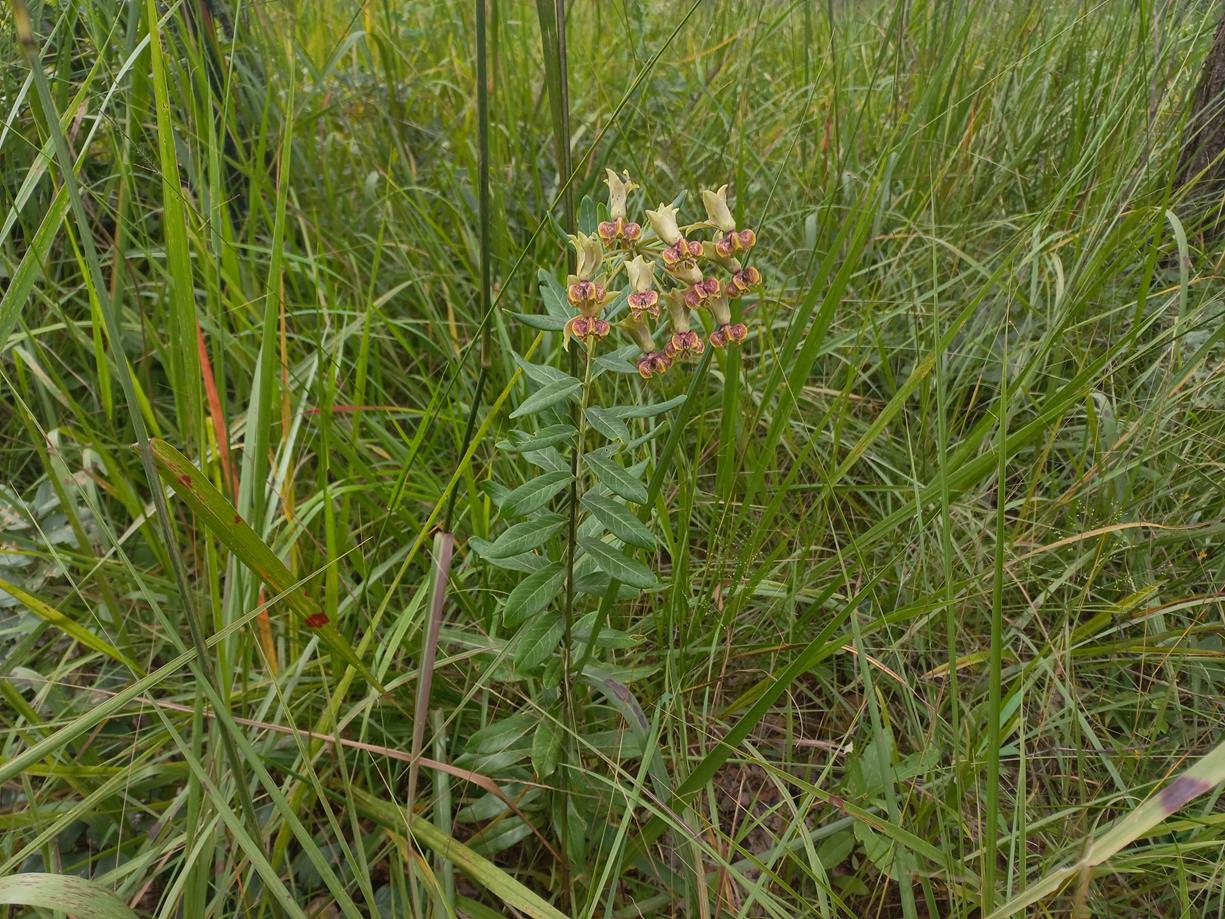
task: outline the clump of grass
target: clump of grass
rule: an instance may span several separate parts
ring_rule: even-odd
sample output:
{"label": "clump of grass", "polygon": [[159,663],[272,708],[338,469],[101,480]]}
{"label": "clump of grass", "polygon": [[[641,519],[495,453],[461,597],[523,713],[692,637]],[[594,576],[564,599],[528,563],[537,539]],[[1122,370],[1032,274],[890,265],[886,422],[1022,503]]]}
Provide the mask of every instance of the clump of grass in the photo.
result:
{"label": "clump of grass", "polygon": [[[35,5],[31,71],[10,27],[0,75],[0,522],[0,773],[5,832],[0,848],[1,901],[38,905],[70,888],[117,915],[491,915],[508,903],[525,915],[974,915],[1203,914],[1218,910],[1222,532],[1219,245],[1202,236],[1194,189],[1175,185],[1185,104],[1216,23],[1201,7],[1012,3],[779,8],[739,2],[669,8],[542,4],[535,18],[512,6],[384,5],[237,6],[209,20],[152,4]],[[607,163],[652,189],[732,187],[736,217],[763,236],[753,264],[768,282],[749,318],[751,357],[708,347],[690,372],[638,377],[627,348],[616,374],[562,331],[522,323],[553,296],[565,311],[566,234],[598,233]],[[548,475],[575,484],[626,426],[645,499],[601,510],[632,536],[645,518],[653,546],[612,546],[659,581],[640,593],[585,577],[582,488],[550,498],[563,521],[552,548],[575,547],[566,663],[525,668],[513,613],[533,573],[492,564],[509,494]],[[592,378],[548,425],[509,416],[559,373],[582,381],[589,353]],[[552,424],[584,428],[588,441],[535,445]],[[584,408],[674,406],[650,418],[590,415]],[[551,635],[557,605],[527,623]]]}

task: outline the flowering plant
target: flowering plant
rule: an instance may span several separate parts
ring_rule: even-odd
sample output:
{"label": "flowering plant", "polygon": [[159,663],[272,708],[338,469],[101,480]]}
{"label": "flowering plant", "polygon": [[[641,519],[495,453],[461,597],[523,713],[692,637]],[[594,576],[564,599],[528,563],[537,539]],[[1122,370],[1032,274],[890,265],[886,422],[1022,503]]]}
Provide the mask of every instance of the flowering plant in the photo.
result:
{"label": "flowering plant", "polygon": [[[610,291],[623,272],[628,286],[624,294],[629,313],[620,324],[642,351],[636,366],[644,379],[663,374],[677,359],[702,354],[706,343],[692,325],[692,312],[708,311],[714,323],[708,342],[718,348],[745,341],[749,331],[743,323],[732,321],[730,301],[760,287],[763,278],[759,270],[740,261],[757,243],[756,230],[738,226],[727,201],[727,186],[701,192],[707,220],[682,227],[678,222],[678,209],[665,203],[645,212],[652,232],[645,235],[641,224],[628,218],[628,193],[638,186],[609,169],[607,173],[609,217],[599,223],[595,234],[578,233],[570,237],[577,257],[574,272],[568,277],[566,292],[569,305],[579,312],[565,324],[566,341],[574,337],[589,347],[610,334],[613,325],[603,316],[606,307],[617,299]],[[657,348],[651,322],[660,318],[660,300],[666,303],[670,326],[663,348]],[[692,235],[707,230],[713,237],[699,241]],[[664,283],[657,289],[657,270]],[[712,272],[726,273],[724,281]]]}
{"label": "flowering plant", "polygon": [[[541,680],[545,700],[558,698],[577,721],[570,687],[584,681],[620,706],[628,690],[592,673],[606,673],[592,655],[635,642],[611,620],[613,603],[656,588],[660,555],[650,519],[676,440],[675,430],[661,450],[646,449],[664,427],[655,421],[685,402],[685,397],[652,403],[596,404],[593,381],[604,372],[622,372],[652,380],[713,348],[735,347],[749,338],[748,326],[732,318],[732,301],[761,286],[762,272],[743,261],[757,243],[756,231],[735,222],[725,187],[701,193],[707,219],[682,225],[676,204],[645,210],[645,223],[632,218],[630,196],[637,187],[627,176],[607,170],[608,212],[599,216],[590,198],[583,201],[579,231],[569,236],[575,262],[563,285],[550,272],[539,272],[545,312],[518,317],[537,329],[562,332],[561,344],[570,356],[570,372],[514,355],[529,391],[509,417],[516,422],[499,449],[521,455],[537,472],[513,488],[491,482],[491,497],[506,525],[494,540],[471,539],[468,546],[491,565],[519,575],[500,608],[502,625],[516,633],[508,645],[511,678]],[[536,777],[545,778],[562,763],[562,733],[553,719],[529,719],[537,725],[530,751]],[[606,347],[618,332],[632,342],[623,348]],[[579,352],[586,354],[586,373],[577,377]],[[649,484],[643,481],[650,462],[655,461]],[[530,717],[522,711],[509,719]]]}

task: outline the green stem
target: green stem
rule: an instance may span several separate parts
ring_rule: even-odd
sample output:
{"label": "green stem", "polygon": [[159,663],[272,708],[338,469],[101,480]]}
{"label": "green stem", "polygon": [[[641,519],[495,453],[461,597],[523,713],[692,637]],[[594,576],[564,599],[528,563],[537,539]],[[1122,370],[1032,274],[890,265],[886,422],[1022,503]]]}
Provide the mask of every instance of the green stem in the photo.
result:
{"label": "green stem", "polygon": [[996,518],[989,670],[989,694],[987,736],[987,754],[986,825],[984,837],[984,867],[982,883],[983,914],[991,913],[995,904],[999,826],[1001,717],[1002,701],[1002,675],[1004,552],[1006,517],[1006,501],[1008,398],[1007,333],[1005,329],[1001,370],[999,405],[999,442],[996,490]]}

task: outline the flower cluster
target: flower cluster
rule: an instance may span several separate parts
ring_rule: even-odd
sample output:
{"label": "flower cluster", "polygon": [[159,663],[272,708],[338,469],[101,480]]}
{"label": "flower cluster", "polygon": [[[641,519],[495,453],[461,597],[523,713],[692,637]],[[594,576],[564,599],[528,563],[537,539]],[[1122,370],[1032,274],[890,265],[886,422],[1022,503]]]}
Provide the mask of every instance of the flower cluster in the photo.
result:
{"label": "flower cluster", "polygon": [[[749,334],[745,324],[732,321],[730,300],[743,296],[762,285],[762,274],[756,267],[744,265],[739,258],[756,246],[757,234],[752,228],[738,227],[727,202],[727,186],[701,192],[707,220],[683,227],[678,222],[678,209],[664,203],[645,213],[651,232],[646,235],[641,224],[628,218],[628,194],[638,186],[609,169],[607,173],[609,218],[599,223],[595,234],[577,234],[571,238],[576,254],[576,266],[567,283],[567,299],[578,312],[565,325],[566,339],[575,338],[589,347],[610,333],[612,326],[602,315],[606,306],[618,298],[610,289],[624,271],[627,315],[619,324],[643,351],[636,366],[644,379],[663,373],[679,359],[701,355],[707,343],[692,323],[693,314],[708,311],[711,318],[710,344],[720,348],[743,342]],[[651,328],[661,320],[661,302],[667,309],[668,330]],[[712,238],[700,240],[686,234],[710,230]],[[657,347],[656,334],[664,335],[663,347]],[[726,280],[714,275],[713,269],[725,272]],[[660,280],[656,276],[656,268],[662,268]]]}

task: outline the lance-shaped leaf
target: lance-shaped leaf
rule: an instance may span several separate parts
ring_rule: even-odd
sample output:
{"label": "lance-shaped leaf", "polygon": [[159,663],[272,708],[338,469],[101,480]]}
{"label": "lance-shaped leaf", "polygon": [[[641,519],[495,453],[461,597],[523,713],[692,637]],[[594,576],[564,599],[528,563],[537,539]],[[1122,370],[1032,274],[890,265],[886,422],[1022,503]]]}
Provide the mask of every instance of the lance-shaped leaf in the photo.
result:
{"label": "lance-shaped leaf", "polygon": [[624,422],[609,410],[597,406],[593,406],[586,409],[586,418],[593,428],[610,440],[624,444],[628,444],[631,439],[631,434]]}
{"label": "lance-shaped leaf", "polygon": [[558,514],[538,515],[535,519],[512,525],[504,531],[492,542],[482,546],[481,555],[486,559],[508,558],[528,552],[544,544],[565,524],[565,518]]}
{"label": "lance-shaped leaf", "polygon": [[564,583],[566,571],[564,567],[556,562],[547,567],[528,575],[510,592],[503,609],[503,619],[506,625],[513,627],[542,611],[556,597]]}
{"label": "lance-shaped leaf", "polygon": [[641,503],[647,501],[647,491],[644,485],[626,469],[618,464],[597,454],[592,453],[585,457],[584,461],[596,478],[612,492],[630,501]]}
{"label": "lance-shaped leaf", "polygon": [[593,492],[588,492],[583,496],[582,501],[594,518],[616,537],[626,543],[646,549],[653,549],[656,544],[656,538],[637,516],[629,511],[619,502]]}
{"label": "lance-shaped leaf", "polygon": [[591,537],[582,537],[579,543],[602,571],[624,584],[642,589],[646,589],[656,586],[657,582],[655,576],[644,564],[628,557],[602,540]]}
{"label": "lance-shaped leaf", "polygon": [[241,517],[233,506],[190,461],[172,446],[158,439],[150,439],[150,445],[159,474],[213,534],[275,594],[283,595],[292,610],[301,617],[302,621],[318,633],[323,644],[342,660],[354,668],[369,684],[380,692],[386,691],[370,668],[361,661],[348,642],[298,584],[299,580]]}
{"label": "lance-shaped leaf", "polygon": [[542,716],[533,736],[531,750],[531,760],[538,777],[542,779],[549,777],[559,765],[562,749],[563,730],[559,722],[549,716]]}
{"label": "lance-shaped leaf", "polygon": [[516,670],[522,674],[531,674],[542,664],[557,647],[561,640],[564,632],[564,623],[562,617],[555,613],[538,615],[526,621],[516,636],[513,657]]}
{"label": "lance-shaped leaf", "polygon": [[650,418],[666,412],[683,404],[688,397],[684,394],[663,402],[640,405],[621,405],[612,407],[608,410],[621,418]]}
{"label": "lance-shaped leaf", "polygon": [[545,385],[524,400],[510,415],[512,419],[537,412],[567,399],[575,400],[582,387],[581,382],[571,379],[554,381]]}
{"label": "lance-shaped leaf", "polygon": [[525,433],[517,430],[511,432],[508,440],[500,441],[497,445],[499,449],[511,452],[524,452],[533,451],[565,443],[571,442],[577,433],[577,429],[569,423],[560,423],[547,426],[532,434]]}
{"label": "lance-shaped leaf", "polygon": [[573,479],[569,468],[547,472],[532,479],[505,495],[500,503],[503,511],[509,515],[522,516],[541,509]]}

